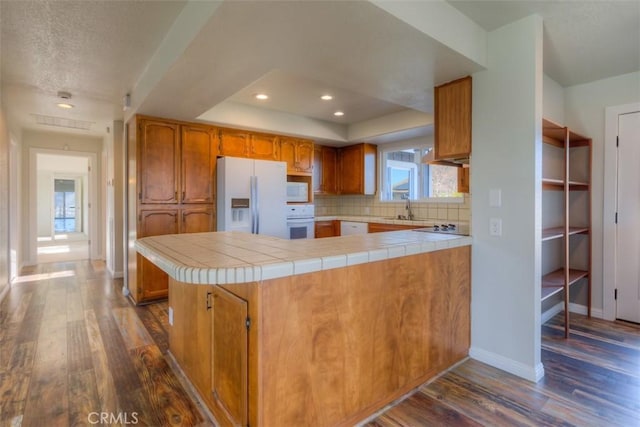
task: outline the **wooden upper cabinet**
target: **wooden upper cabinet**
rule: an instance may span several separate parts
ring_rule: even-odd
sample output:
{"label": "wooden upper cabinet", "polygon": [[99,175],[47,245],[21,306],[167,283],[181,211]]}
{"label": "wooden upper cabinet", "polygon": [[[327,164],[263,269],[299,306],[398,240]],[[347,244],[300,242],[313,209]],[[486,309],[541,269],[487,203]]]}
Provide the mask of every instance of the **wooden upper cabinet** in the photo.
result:
{"label": "wooden upper cabinet", "polygon": [[362,143],[354,145],[340,148],[338,154],[339,173],[340,177],[339,186],[339,194],[354,194],[373,195],[376,191],[376,165],[377,151],[376,146],[371,144]]}
{"label": "wooden upper cabinet", "polygon": [[249,157],[250,149],[250,133],[246,131],[230,129],[219,129],[218,135],[219,139],[219,153],[221,156],[242,157]]}
{"label": "wooden upper cabinet", "polygon": [[181,163],[182,163],[181,198],[181,203],[213,203],[215,196],[215,170],[217,151],[217,140],[214,128],[183,125],[182,130]]}
{"label": "wooden upper cabinet", "polygon": [[434,148],[434,156],[436,160],[463,158],[469,157],[471,153],[471,131],[472,109],[472,78],[468,76],[436,87],[434,91],[435,97],[435,104],[434,125],[435,129]]}
{"label": "wooden upper cabinet", "polygon": [[276,161],[280,160],[280,150],[279,137],[277,136],[265,134],[252,133],[250,136],[249,149],[249,157],[255,159],[269,160]]}
{"label": "wooden upper cabinet", "polygon": [[314,156],[314,144],[310,141],[286,137],[282,137],[280,140],[280,160],[287,162],[287,174],[292,175],[311,175],[313,170]]}
{"label": "wooden upper cabinet", "polygon": [[313,185],[314,193],[323,194],[335,194],[338,192],[337,179],[337,148],[318,145],[314,145],[314,150]]}
{"label": "wooden upper cabinet", "polygon": [[457,191],[460,193],[470,193],[470,172],[469,168],[465,167],[460,167],[462,168],[458,168],[457,183]]}
{"label": "wooden upper cabinet", "polygon": [[163,204],[179,203],[179,154],[180,144],[179,125],[169,122],[150,120],[140,120],[138,128],[139,149],[138,156],[139,188],[138,197],[140,203]]}
{"label": "wooden upper cabinet", "polygon": [[139,217],[138,238],[168,234],[176,234],[179,232],[178,221],[179,212],[177,208],[168,208],[166,209],[146,209],[140,210]]}

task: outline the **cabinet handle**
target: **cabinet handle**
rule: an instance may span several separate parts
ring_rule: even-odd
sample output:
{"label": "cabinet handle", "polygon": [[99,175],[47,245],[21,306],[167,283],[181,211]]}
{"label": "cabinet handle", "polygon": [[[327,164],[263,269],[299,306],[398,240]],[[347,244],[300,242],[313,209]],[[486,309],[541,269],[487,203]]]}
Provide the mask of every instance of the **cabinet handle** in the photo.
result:
{"label": "cabinet handle", "polygon": [[182,192],[182,201],[186,200],[185,199],[186,192],[184,189]]}
{"label": "cabinet handle", "polygon": [[174,199],[177,200],[178,198],[178,192],[176,191],[174,191]]}
{"label": "cabinet handle", "polygon": [[206,309],[209,310],[212,308],[211,303],[210,296],[211,298],[212,292],[207,292],[206,303]]}

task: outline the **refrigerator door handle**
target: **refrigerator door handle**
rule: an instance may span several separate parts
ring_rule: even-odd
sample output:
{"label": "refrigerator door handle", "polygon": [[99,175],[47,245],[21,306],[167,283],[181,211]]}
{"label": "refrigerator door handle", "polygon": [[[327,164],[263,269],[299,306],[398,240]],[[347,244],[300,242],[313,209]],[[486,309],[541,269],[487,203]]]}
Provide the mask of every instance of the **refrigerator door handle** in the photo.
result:
{"label": "refrigerator door handle", "polygon": [[257,215],[257,211],[256,207],[257,203],[257,176],[250,176],[250,197],[251,229],[251,234],[257,234],[256,225]]}
{"label": "refrigerator door handle", "polygon": [[255,203],[254,201],[255,217],[255,234],[260,234],[260,226],[259,209],[258,182],[259,184],[258,178],[256,175],[254,179]]}

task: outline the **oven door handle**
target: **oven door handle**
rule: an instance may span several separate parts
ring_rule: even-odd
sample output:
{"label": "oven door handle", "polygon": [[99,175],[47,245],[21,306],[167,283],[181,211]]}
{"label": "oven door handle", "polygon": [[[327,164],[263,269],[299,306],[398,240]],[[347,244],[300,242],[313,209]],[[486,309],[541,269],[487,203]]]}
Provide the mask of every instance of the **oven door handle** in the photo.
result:
{"label": "oven door handle", "polygon": [[315,222],[314,221],[314,218],[287,218],[287,223],[292,224],[311,223]]}

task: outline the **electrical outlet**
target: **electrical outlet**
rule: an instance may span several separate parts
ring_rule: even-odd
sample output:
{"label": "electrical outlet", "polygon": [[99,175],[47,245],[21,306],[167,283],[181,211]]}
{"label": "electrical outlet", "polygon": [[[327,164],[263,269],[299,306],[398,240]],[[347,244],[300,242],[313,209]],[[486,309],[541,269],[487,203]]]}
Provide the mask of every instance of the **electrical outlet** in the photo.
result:
{"label": "electrical outlet", "polygon": [[502,234],[502,222],[501,218],[490,218],[489,229],[490,236],[501,236]]}
{"label": "electrical outlet", "polygon": [[169,307],[168,310],[168,321],[169,325],[173,326],[173,311],[172,307]]}

